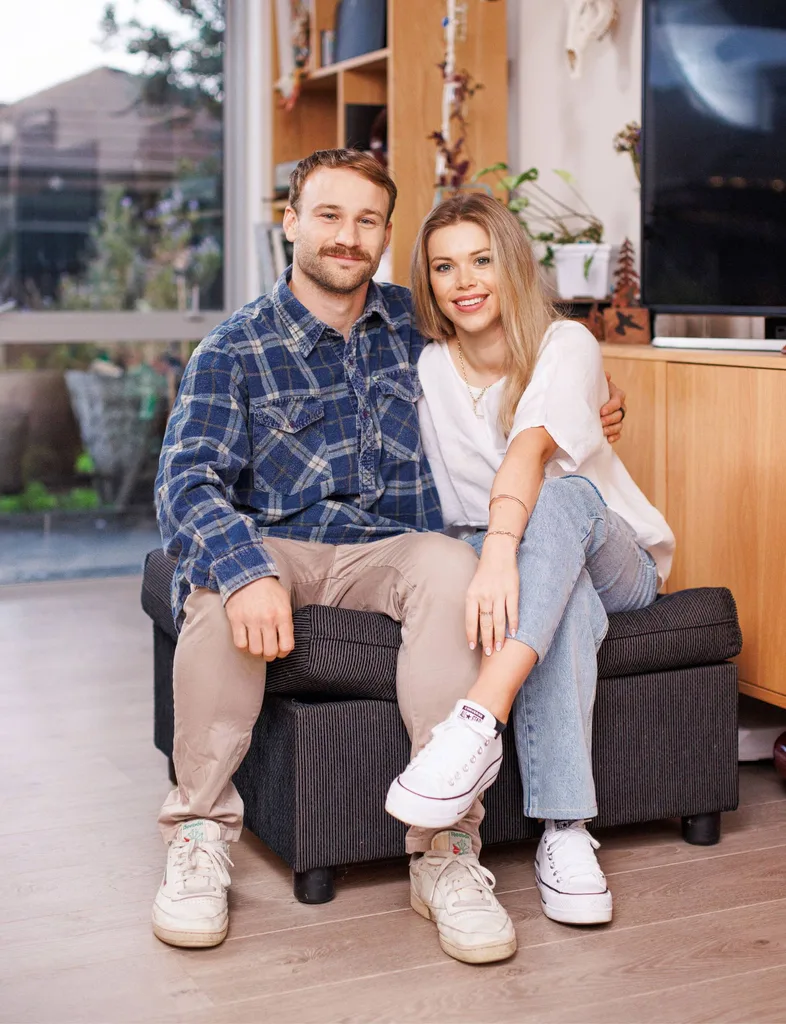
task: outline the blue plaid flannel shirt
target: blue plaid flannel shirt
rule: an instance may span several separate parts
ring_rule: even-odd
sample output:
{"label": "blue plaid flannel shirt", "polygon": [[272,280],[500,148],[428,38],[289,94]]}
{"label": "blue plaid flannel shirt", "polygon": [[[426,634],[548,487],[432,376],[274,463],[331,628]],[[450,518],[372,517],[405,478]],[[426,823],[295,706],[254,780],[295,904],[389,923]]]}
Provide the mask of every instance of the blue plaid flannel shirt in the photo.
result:
{"label": "blue plaid flannel shirt", "polygon": [[156,484],[158,520],[166,552],[177,559],[172,592],[173,615],[178,623],[191,585],[214,589],[225,599],[242,586],[278,571],[262,540],[266,535],[337,544],[368,541],[405,532],[442,529],[442,518],[436,487],[421,446],[416,405],[422,392],[415,366],[425,342],[413,324],[410,293],[400,286],[371,284],[364,310],[347,339],[315,317],[293,296],[283,275],[272,292],[237,311],[201,342],[188,364],[165,435]]}

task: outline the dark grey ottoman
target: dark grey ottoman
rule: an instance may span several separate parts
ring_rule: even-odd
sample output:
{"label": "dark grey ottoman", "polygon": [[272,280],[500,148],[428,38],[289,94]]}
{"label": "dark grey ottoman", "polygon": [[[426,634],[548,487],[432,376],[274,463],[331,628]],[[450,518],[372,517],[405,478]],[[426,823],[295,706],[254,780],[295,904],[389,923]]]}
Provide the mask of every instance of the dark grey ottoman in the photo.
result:
{"label": "dark grey ottoman", "polygon": [[[395,702],[395,667],[400,627],[386,616],[311,605],[294,614],[296,647],[289,657],[270,666],[264,708],[235,781],[245,803],[245,825],[295,870],[295,895],[306,903],[332,899],[334,866],[402,855],[406,828],[383,811],[389,781],[409,762],[409,742]],[[666,595],[645,611],[611,615],[609,632],[599,654],[599,680],[594,721],[593,758],[599,806],[598,827],[680,817],[685,840],[708,845],[720,838],[720,812],[737,807],[737,669],[728,660],[740,652],[742,641],[734,600],[727,589],[703,588]],[[154,624],[155,746],[171,759],[173,739],[172,666],[177,636],[168,601],[173,564],[162,552],[152,552],[145,562],[142,605]],[[512,734],[507,730],[505,762],[497,782],[486,795],[482,837],[487,845],[538,836],[540,823],[523,817],[521,788]]]}

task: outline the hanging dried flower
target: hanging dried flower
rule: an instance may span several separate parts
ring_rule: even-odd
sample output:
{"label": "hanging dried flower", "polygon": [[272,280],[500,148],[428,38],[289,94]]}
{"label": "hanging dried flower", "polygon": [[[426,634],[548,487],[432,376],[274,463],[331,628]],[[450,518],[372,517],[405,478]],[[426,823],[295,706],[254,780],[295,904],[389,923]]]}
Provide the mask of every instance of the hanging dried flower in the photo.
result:
{"label": "hanging dried flower", "polygon": [[630,154],[637,179],[640,183],[641,155],[641,127],[637,121],[631,121],[623,129],[615,135],[613,141],[614,147],[617,152]]}

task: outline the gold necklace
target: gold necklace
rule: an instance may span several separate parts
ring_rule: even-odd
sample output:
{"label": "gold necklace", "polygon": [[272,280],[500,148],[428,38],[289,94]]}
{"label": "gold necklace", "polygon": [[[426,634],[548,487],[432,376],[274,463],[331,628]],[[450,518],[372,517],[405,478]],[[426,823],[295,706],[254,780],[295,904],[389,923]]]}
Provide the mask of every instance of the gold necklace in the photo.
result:
{"label": "gold necklace", "polygon": [[476,397],[473,393],[472,388],[468,380],[463,354],[460,342],[456,339],[457,346],[462,375],[471,399],[473,407],[473,412],[476,417],[482,419],[483,415],[482,411],[478,413],[478,406],[485,394],[492,385],[487,385],[480,390],[480,394]]}

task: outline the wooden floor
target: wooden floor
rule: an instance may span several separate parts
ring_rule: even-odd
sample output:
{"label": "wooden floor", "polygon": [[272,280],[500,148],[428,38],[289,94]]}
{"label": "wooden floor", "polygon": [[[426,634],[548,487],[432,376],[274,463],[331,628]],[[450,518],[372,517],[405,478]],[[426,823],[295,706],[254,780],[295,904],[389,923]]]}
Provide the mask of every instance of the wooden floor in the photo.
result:
{"label": "wooden floor", "polygon": [[693,848],[681,842],[676,822],[602,833],[601,859],[615,896],[615,923],[592,931],[561,926],[544,919],[533,884],[531,844],[489,850],[483,861],[497,876],[497,891],[516,924],[520,951],[507,963],[479,968],[458,964],[441,953],[433,926],[410,911],[404,860],[347,871],[333,904],[308,908],[293,901],[287,868],[250,836],[235,847],[230,936],[220,948],[207,951],[174,950],[158,942],[150,933],[149,912],[165,858],[154,820],[167,788],[165,759],[152,748],[151,632],[138,604],[139,580],[128,578],[0,588],[0,775],[3,797],[0,818],[0,1022],[206,1022],[485,1022],[786,1022],[786,789],[766,765],[743,769],[741,810],[725,816],[723,842],[715,848]]}

